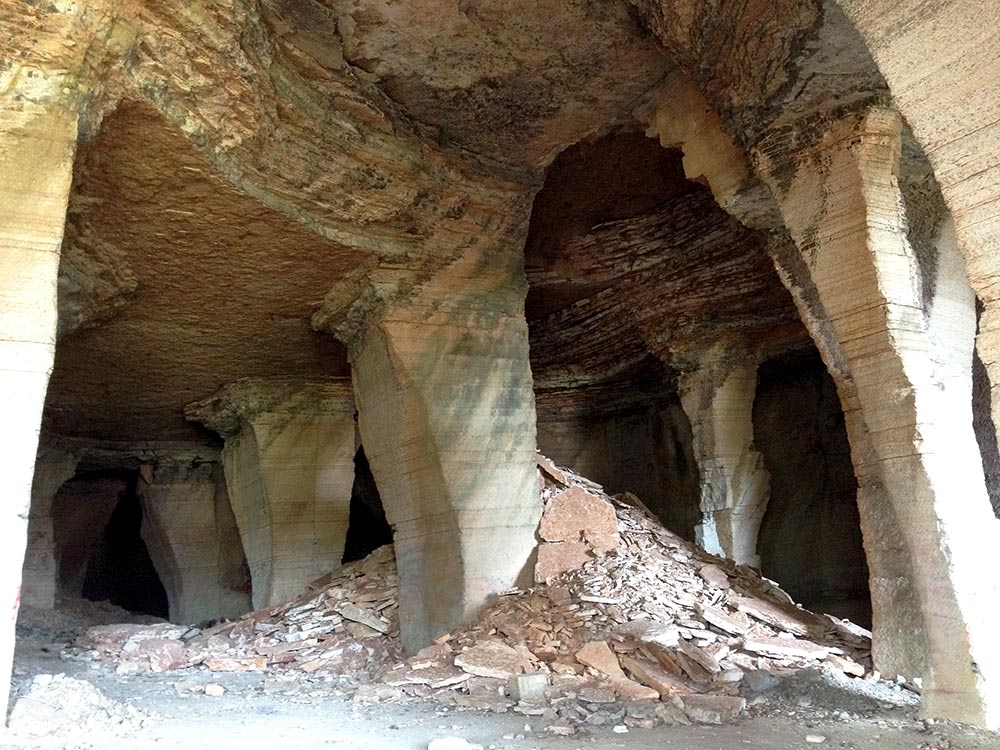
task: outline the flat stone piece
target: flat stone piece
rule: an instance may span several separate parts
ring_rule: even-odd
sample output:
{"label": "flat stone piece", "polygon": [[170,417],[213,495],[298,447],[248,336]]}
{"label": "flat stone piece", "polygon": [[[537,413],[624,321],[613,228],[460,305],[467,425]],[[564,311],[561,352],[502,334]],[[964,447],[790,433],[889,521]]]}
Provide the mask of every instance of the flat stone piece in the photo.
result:
{"label": "flat stone piece", "polygon": [[741,613],[737,615],[730,614],[719,608],[708,605],[701,605],[698,610],[702,618],[709,624],[724,632],[734,635],[741,635],[749,629],[750,623],[745,615]]}
{"label": "flat stone piece", "polygon": [[366,626],[383,634],[388,633],[390,624],[377,615],[375,612],[357,606],[350,602],[345,601],[340,603],[335,607],[335,611],[346,619]]}
{"label": "flat stone piece", "polygon": [[653,688],[627,678],[613,681],[613,685],[616,693],[625,700],[634,701],[639,701],[658,700],[660,696],[659,692]]}
{"label": "flat stone piece", "polygon": [[207,659],[203,662],[207,668],[212,671],[260,671],[266,669],[267,661],[265,657],[248,657],[244,658],[219,658]]}
{"label": "flat stone piece", "polygon": [[616,549],[619,539],[615,509],[609,502],[578,487],[573,486],[552,498],[546,507],[539,528],[539,534],[543,540],[551,542],[586,541],[596,552],[609,552]]}
{"label": "flat stone piece", "polygon": [[782,605],[762,599],[737,596],[731,600],[739,610],[753,617],[782,631],[801,636],[807,635],[814,630],[824,630],[824,625],[822,619],[813,614],[797,608],[791,605]]}
{"label": "flat stone piece", "polygon": [[657,691],[661,699],[693,692],[684,680],[679,677],[668,672],[657,664],[644,660],[626,656],[622,658],[622,666],[631,673],[634,677]]}
{"label": "flat stone piece", "polygon": [[586,703],[597,704],[609,704],[616,702],[616,695],[614,691],[608,688],[597,686],[587,686],[580,689],[578,696],[579,700]]}
{"label": "flat stone piece", "polygon": [[826,658],[829,653],[828,649],[806,640],[798,639],[775,638],[761,636],[753,638],[749,638],[744,641],[743,650],[761,655],[782,658],[798,658],[810,660]]}
{"label": "flat stone piece", "polygon": [[713,564],[705,564],[699,570],[699,574],[706,583],[710,586],[721,589],[726,590],[730,588],[729,576],[720,568]]}
{"label": "flat stone piece", "polygon": [[641,642],[653,644],[666,648],[676,647],[680,638],[678,628],[674,625],[650,619],[637,619],[620,626],[618,632],[632,637]]}
{"label": "flat stone piece", "polygon": [[512,676],[526,671],[523,656],[515,649],[499,641],[485,641],[457,655],[454,660],[455,665],[470,674],[483,677],[489,677],[507,680]]}
{"label": "flat stone piece", "polygon": [[708,724],[719,724],[734,719],[746,706],[746,701],[742,697],[706,694],[690,694],[679,697],[682,707],[686,715],[694,722]]}
{"label": "flat stone piece", "polygon": [[588,666],[614,680],[622,680],[627,679],[619,664],[618,659],[605,641],[594,641],[586,644],[576,652],[575,657],[579,662]]}
{"label": "flat stone piece", "polygon": [[539,545],[535,573],[535,581],[540,582],[551,580],[567,572],[577,570],[592,558],[589,546],[583,542],[562,542],[558,543],[544,543]]}

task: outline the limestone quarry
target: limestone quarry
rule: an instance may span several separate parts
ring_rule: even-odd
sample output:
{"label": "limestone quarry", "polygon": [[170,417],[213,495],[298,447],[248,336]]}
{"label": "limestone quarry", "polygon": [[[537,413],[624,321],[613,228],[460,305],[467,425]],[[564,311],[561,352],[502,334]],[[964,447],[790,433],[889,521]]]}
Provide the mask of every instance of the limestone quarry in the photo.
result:
{"label": "limestone quarry", "polygon": [[1000,30],[983,0],[560,0],[0,0],[0,474],[7,487],[0,521],[1,675],[9,681],[2,747],[236,747],[507,748],[800,747],[803,743],[953,750],[1000,746],[1000,447]]}

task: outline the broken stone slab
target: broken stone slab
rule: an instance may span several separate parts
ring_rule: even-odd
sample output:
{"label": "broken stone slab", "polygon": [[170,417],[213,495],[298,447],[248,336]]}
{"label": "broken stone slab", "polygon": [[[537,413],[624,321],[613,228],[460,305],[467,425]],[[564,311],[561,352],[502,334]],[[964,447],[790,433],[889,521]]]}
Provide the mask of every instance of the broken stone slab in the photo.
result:
{"label": "broken stone slab", "polygon": [[454,664],[469,674],[506,680],[512,676],[526,671],[524,657],[520,652],[500,641],[493,640],[480,643],[455,656]]}
{"label": "broken stone slab", "polygon": [[225,658],[215,658],[205,659],[204,664],[208,669],[214,672],[235,671],[260,671],[265,669],[267,665],[267,661],[266,657],[261,656],[259,657]]}
{"label": "broken stone slab", "polygon": [[657,691],[661,699],[693,692],[692,688],[681,678],[668,672],[658,665],[641,659],[626,656],[622,658],[622,665],[633,677]]}
{"label": "broken stone slab", "polygon": [[580,541],[562,542],[540,544],[537,549],[537,559],[535,569],[535,580],[540,583],[555,579],[565,573],[579,569],[592,558],[591,548],[587,543]]}
{"label": "broken stone slab", "polygon": [[781,658],[797,658],[809,660],[817,660],[826,658],[829,654],[829,649],[806,640],[787,638],[775,638],[760,636],[745,639],[742,646],[743,650],[765,656]]}
{"label": "broken stone slab", "polygon": [[509,678],[507,687],[508,693],[513,700],[519,702],[537,702],[543,699],[549,686],[548,676],[543,673],[535,673],[516,675]]}
{"label": "broken stone slab", "polygon": [[696,723],[711,724],[720,724],[732,720],[746,708],[746,701],[742,697],[734,696],[703,694],[689,694],[675,698],[687,716]]}
{"label": "broken stone slab", "polygon": [[629,622],[617,628],[617,632],[624,635],[628,635],[643,643],[654,644],[666,648],[673,648],[677,646],[680,636],[677,626],[650,619],[640,618]]}
{"label": "broken stone slab", "polygon": [[363,609],[348,601],[338,603],[334,610],[346,619],[363,625],[382,634],[388,633],[390,628],[390,623],[371,610]]}
{"label": "broken stone slab", "polygon": [[660,698],[659,692],[653,688],[639,683],[626,677],[619,680],[613,680],[612,684],[616,693],[624,700],[629,701],[654,701]]}
{"label": "broken stone slab", "polygon": [[750,627],[750,621],[743,613],[730,614],[720,608],[705,604],[697,606],[697,611],[708,624],[726,633],[733,635],[743,635]]}
{"label": "broken stone slab", "polygon": [[617,518],[614,507],[609,502],[578,487],[572,486],[551,499],[544,510],[538,531],[540,537],[547,542],[569,542],[586,541],[596,552],[609,552],[616,549],[619,541]]}
{"label": "broken stone slab", "polygon": [[717,674],[722,670],[718,660],[707,651],[696,646],[688,641],[682,639],[678,643],[677,650],[682,654],[695,662],[707,672],[710,674]]}
{"label": "broken stone slab", "polygon": [[160,673],[185,666],[187,662],[187,653],[182,643],[178,640],[159,638],[150,638],[140,642],[137,649],[128,655],[127,660],[144,660],[148,663],[149,671],[156,673]]}
{"label": "broken stone slab", "polygon": [[586,644],[574,654],[577,661],[614,680],[623,680],[628,679],[621,668],[617,657],[610,648],[606,641],[593,641]]}
{"label": "broken stone slab", "polygon": [[730,588],[730,583],[728,575],[719,567],[713,564],[707,564],[699,568],[699,574],[706,583],[710,586],[721,589],[726,590]]}
{"label": "broken stone slab", "polygon": [[800,636],[808,635],[813,632],[821,632],[825,629],[824,620],[813,614],[790,605],[773,603],[762,599],[758,599],[741,596],[734,596],[731,601],[739,610],[762,622],[785,632]]}

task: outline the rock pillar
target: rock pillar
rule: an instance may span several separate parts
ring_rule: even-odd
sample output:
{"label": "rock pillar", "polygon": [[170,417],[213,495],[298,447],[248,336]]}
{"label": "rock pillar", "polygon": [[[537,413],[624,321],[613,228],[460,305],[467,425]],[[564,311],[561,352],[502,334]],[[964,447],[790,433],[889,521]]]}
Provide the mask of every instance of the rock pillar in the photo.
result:
{"label": "rock pillar", "polygon": [[408,652],[428,644],[434,636],[474,617],[490,596],[530,578],[541,506],[535,466],[536,423],[523,303],[526,291],[520,246],[512,241],[504,250],[471,254],[427,275],[417,289],[403,287],[402,299],[388,300],[382,295],[394,284],[391,273],[373,272],[369,285],[342,310],[325,309],[313,322],[323,327],[333,318],[350,322],[338,330],[349,345],[362,440],[393,531],[400,581],[401,638]]}
{"label": "rock pillar", "polygon": [[221,617],[236,617],[250,610],[249,581],[245,580],[242,549],[235,519],[226,491],[222,467],[218,462],[159,461],[143,467],[138,491],[142,502],[143,516],[142,535],[167,594],[170,620],[179,623],[194,623]]}
{"label": "rock pillar", "polygon": [[695,527],[696,540],[706,551],[724,556],[738,563],[759,567],[760,559],[757,553],[757,537],[770,494],[770,477],[764,466],[762,455],[753,448],[752,411],[757,379],[757,363],[732,363],[716,362],[681,376],[679,386],[682,405],[691,423],[694,455],[699,468],[701,521]]}
{"label": "rock pillar", "polygon": [[[5,396],[5,411],[0,436],[0,473],[5,487],[2,507],[0,555],[0,598],[4,610],[0,624],[0,684],[7,685],[13,656],[14,628],[21,596],[21,580],[35,460],[44,399],[53,362],[57,321],[56,280],[76,143],[76,115],[55,111],[9,110],[0,105],[0,390]],[[0,708],[7,706],[5,688]]]}
{"label": "rock pillar", "polygon": [[998,568],[998,542],[971,420],[971,350],[975,327],[974,303],[944,227],[936,258],[918,257],[908,241],[905,208],[896,177],[901,147],[901,124],[897,113],[874,109],[834,122],[777,129],[762,142],[757,155],[760,171],[776,196],[795,247],[775,247],[775,262],[839,388],[860,488],[859,501],[865,545],[871,571],[876,666],[886,672],[921,675],[925,681],[923,710],[929,715],[995,727],[1000,723],[1000,652],[991,619],[1000,608],[996,578],[988,572]]}
{"label": "rock pillar", "polygon": [[260,608],[300,595],[306,584],[341,565],[348,526],[356,444],[353,400],[348,383],[296,386],[249,379],[233,385],[211,399],[188,407],[188,418],[202,422],[225,437],[223,460],[228,492],[251,574],[253,607]]}
{"label": "rock pillar", "polygon": [[35,607],[50,609],[54,607],[59,587],[53,515],[53,504],[56,494],[64,484],[74,476],[80,455],[53,447],[52,449],[40,449],[37,457],[31,491],[31,503],[28,521],[28,536],[22,573],[22,603]]}

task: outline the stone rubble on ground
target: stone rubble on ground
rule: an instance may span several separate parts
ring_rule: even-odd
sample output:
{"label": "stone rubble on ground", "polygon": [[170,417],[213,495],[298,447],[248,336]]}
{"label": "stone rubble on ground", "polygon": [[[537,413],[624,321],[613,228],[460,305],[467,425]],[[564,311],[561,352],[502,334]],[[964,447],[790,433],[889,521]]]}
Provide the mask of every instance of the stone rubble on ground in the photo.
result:
{"label": "stone rubble on ground", "polygon": [[650,727],[666,723],[723,723],[741,714],[750,699],[801,669],[818,668],[869,680],[879,679],[871,670],[870,633],[851,623],[800,609],[777,585],[750,569],[706,553],[663,528],[633,497],[611,499],[597,486],[539,457],[544,510],[535,587],[503,593],[465,629],[439,635],[431,645],[404,659],[398,640],[398,580],[391,545],[316,581],[298,599],[202,630],[171,625],[120,625],[91,628],[76,641],[75,653],[115,664],[119,671],[153,671],[203,667],[213,671],[257,671],[351,676],[361,682],[353,697],[358,702],[414,698],[431,699],[446,705],[541,716],[550,735],[571,735],[581,726]]}
{"label": "stone rubble on ground", "polygon": [[74,748],[104,748],[141,730],[148,716],[134,707],[108,698],[91,683],[62,674],[38,674],[26,685],[15,699],[9,718],[9,735],[4,739],[31,743],[32,747]]}

